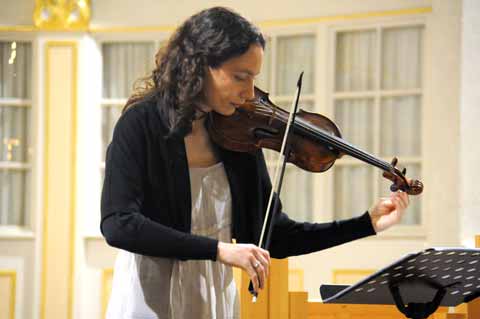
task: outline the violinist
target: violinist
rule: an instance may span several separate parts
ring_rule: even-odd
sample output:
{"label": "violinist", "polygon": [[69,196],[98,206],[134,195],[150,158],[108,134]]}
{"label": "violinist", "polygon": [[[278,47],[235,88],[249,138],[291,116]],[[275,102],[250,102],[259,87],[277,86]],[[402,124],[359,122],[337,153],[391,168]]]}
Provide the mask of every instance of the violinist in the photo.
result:
{"label": "violinist", "polygon": [[230,117],[238,107],[254,97],[254,81],[261,69],[265,40],[257,28],[234,11],[215,6],[191,16],[174,32],[165,48],[156,54],[156,67],[140,89],[131,96],[116,126],[106,156],[106,168],[101,203],[101,230],[108,244],[120,249],[115,264],[111,298],[108,305],[107,318],[239,318],[239,300],[232,273],[232,267],[239,267],[249,274],[256,292],[263,289],[269,272],[270,258],[282,258],[314,252],[378,233],[399,222],[409,204],[408,194],[400,191],[378,200],[370,209],[359,207],[364,213],[355,218],[327,223],[298,223],[279,210],[274,224],[271,243],[268,251],[255,245],[259,238],[269,195],[272,187],[262,152],[235,152],[216,145],[209,137],[207,115],[211,111]]}

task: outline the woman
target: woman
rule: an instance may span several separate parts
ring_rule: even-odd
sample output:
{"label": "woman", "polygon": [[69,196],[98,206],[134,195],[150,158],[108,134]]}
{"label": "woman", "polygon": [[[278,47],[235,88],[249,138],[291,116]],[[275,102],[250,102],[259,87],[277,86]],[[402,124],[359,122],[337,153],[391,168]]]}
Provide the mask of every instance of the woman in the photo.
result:
{"label": "woman", "polygon": [[[209,111],[231,116],[239,105],[254,97],[254,79],[260,72],[265,42],[261,33],[245,19],[228,9],[216,7],[201,12],[189,18],[174,33],[165,49],[157,55],[156,67],[143,89],[132,96],[116,126],[107,152],[105,181],[103,186],[101,231],[110,245],[121,249],[116,261],[111,299],[107,313],[107,318],[238,318],[238,298],[230,266],[242,268],[250,275],[256,291],[264,287],[271,256],[277,258],[309,253],[374,234],[398,223],[409,203],[408,196],[403,192],[394,193],[387,199],[381,199],[359,218],[322,224],[298,223],[279,212],[275,225],[269,252],[252,244],[258,241],[271,185],[262,152],[251,154],[228,151],[213,144],[205,127],[206,115]],[[238,244],[231,244],[233,237]]]}

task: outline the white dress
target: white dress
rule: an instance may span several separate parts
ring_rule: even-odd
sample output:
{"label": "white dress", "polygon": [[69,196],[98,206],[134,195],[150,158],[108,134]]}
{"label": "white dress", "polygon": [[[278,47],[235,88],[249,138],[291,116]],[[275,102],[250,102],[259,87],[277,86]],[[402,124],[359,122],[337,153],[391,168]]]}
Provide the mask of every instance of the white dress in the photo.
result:
{"label": "white dress", "polygon": [[[151,257],[120,250],[116,260],[112,285],[112,291],[106,315],[106,319],[168,319],[201,318],[210,319],[239,318],[239,298],[233,277],[232,268],[221,263],[208,260],[199,260],[181,261],[167,258]],[[206,168],[190,168],[190,175],[192,202],[192,210],[191,233],[217,239],[223,242],[231,242],[231,193],[222,162]]]}

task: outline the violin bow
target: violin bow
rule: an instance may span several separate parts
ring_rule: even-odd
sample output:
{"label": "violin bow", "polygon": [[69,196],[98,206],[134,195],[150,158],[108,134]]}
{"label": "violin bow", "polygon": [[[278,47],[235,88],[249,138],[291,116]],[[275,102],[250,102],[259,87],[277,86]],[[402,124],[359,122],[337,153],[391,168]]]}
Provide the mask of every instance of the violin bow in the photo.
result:
{"label": "violin bow", "polygon": [[[273,227],[275,220],[275,215],[279,208],[279,195],[281,191],[287,160],[289,156],[291,148],[291,143],[287,143],[291,134],[291,124],[294,123],[296,114],[298,109],[298,104],[302,85],[303,73],[302,71],[297,82],[297,87],[294,100],[292,103],[292,110],[290,113],[286,127],[279,156],[277,158],[275,173],[271,191],[266,211],[261,234],[258,246],[267,250],[270,244]],[[252,295],[252,302],[255,303],[259,294],[253,288],[251,280],[249,286],[249,291]],[[273,211],[271,208],[273,204]]]}

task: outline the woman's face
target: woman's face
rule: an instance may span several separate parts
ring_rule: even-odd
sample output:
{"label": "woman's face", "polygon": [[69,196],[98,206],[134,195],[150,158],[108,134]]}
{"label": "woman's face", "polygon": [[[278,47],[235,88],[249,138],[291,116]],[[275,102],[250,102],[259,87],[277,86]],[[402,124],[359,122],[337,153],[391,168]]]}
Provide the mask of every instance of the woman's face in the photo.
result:
{"label": "woman's face", "polygon": [[229,59],[217,68],[208,67],[205,80],[204,93],[205,99],[202,108],[206,111],[214,111],[220,114],[228,116],[233,114],[238,106],[245,103],[246,101],[254,98],[254,79],[260,73],[263,57],[263,50],[260,45],[252,44],[249,48],[243,55]]}

